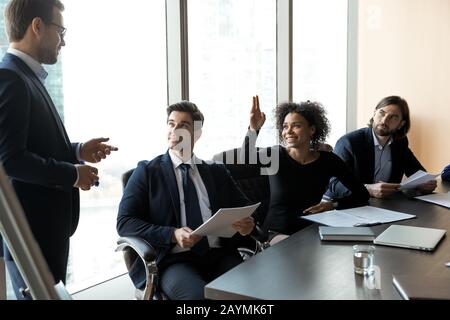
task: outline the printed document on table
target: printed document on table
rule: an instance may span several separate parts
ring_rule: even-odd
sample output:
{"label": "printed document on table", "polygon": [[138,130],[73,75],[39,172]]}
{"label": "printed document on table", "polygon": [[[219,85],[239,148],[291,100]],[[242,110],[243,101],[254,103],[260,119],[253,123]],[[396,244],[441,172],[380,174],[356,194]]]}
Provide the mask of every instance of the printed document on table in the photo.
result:
{"label": "printed document on table", "polygon": [[433,203],[450,208],[450,191],[447,193],[435,193],[427,195],[415,197],[417,199]]}
{"label": "printed document on table", "polygon": [[431,180],[433,180],[441,174],[430,174],[421,170],[418,170],[418,171],[400,183],[400,190],[410,189],[414,189],[415,188],[419,185],[427,182]]}
{"label": "printed document on table", "polygon": [[237,231],[231,226],[234,222],[238,221],[250,216],[259,206],[261,202],[252,205],[244,207],[230,208],[222,208],[217,211],[218,212],[191,233],[194,234],[204,236],[213,236],[224,237],[228,238],[233,236]]}
{"label": "printed document on table", "polygon": [[317,214],[301,216],[301,218],[321,224],[334,227],[344,227],[367,226],[375,225],[409,219],[416,217],[415,215],[407,214],[400,212],[369,206],[360,207],[349,209],[328,211]]}

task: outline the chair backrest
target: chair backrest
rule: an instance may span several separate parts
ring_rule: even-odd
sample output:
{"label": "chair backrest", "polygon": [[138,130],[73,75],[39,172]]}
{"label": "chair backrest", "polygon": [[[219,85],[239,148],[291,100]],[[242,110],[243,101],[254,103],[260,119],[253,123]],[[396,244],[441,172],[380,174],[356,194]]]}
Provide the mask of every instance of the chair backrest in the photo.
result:
{"label": "chair backrest", "polygon": [[124,190],[127,184],[129,179],[134,171],[134,169],[131,169],[122,174],[122,186]]}
{"label": "chair backrest", "polygon": [[269,207],[270,199],[270,189],[269,180],[267,175],[261,175],[261,168],[259,165],[255,164],[242,163],[238,160],[240,156],[240,148],[237,148],[229,150],[216,154],[213,158],[213,160],[223,162],[233,178],[236,182],[243,193],[253,202],[261,202],[261,204],[255,212],[253,216],[258,226],[262,229],[265,218],[266,218]]}

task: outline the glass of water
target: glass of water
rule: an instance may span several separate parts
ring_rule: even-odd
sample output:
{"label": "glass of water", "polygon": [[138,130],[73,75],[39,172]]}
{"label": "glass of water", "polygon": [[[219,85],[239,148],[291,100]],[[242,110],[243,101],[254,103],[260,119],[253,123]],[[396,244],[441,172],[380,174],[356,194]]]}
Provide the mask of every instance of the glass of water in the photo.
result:
{"label": "glass of water", "polygon": [[362,275],[371,275],[374,271],[373,266],[375,247],[368,245],[353,245],[353,255],[354,269],[355,273]]}

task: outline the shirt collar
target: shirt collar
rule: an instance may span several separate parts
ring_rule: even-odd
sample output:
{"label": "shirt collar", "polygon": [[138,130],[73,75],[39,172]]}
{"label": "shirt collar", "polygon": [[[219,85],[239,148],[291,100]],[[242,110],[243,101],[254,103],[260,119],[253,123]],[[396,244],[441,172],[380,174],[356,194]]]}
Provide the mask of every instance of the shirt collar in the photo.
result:
{"label": "shirt collar", "polygon": [[45,80],[48,75],[48,74],[41,64],[29,55],[19,50],[9,47],[7,50],[7,52],[18,57],[19,58],[33,71],[42,83],[45,83]]}
{"label": "shirt collar", "polygon": [[200,160],[195,156],[195,154],[187,161],[183,162],[183,160],[178,156],[176,152],[170,149],[169,150],[169,155],[174,166],[174,168],[177,168],[183,163],[189,164],[192,168],[195,167],[195,163]]}
{"label": "shirt collar", "polygon": [[372,132],[374,144],[375,147],[381,149],[387,146],[391,146],[389,145],[393,142],[392,135],[389,139],[385,145],[386,146],[383,146],[380,144],[378,139],[375,133],[374,134],[374,130],[372,128]]}

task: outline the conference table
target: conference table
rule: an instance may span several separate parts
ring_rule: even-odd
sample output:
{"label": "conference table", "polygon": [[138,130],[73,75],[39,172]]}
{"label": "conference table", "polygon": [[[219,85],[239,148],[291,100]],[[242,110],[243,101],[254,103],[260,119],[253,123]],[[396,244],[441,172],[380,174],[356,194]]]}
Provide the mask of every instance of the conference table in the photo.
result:
{"label": "conference table", "polygon": [[[392,282],[393,274],[416,276],[418,280],[439,275],[448,279],[450,286],[450,268],[444,265],[450,261],[450,233],[444,237],[433,252],[402,248],[376,245],[374,259],[375,273],[371,276],[362,276],[354,273],[352,245],[357,244],[370,244],[370,242],[328,241],[320,241],[317,224],[313,224],[247,260],[208,284],[205,288],[206,299],[271,299],[276,300],[319,299],[368,300],[379,299],[396,300],[401,298]],[[442,206],[409,197],[400,192],[389,198],[383,199],[371,198],[369,205],[416,215],[416,218],[392,223],[394,224],[443,229],[450,231],[450,209]],[[450,184],[438,181],[437,192],[450,192]],[[384,231],[391,223],[372,227],[376,236]]]}

